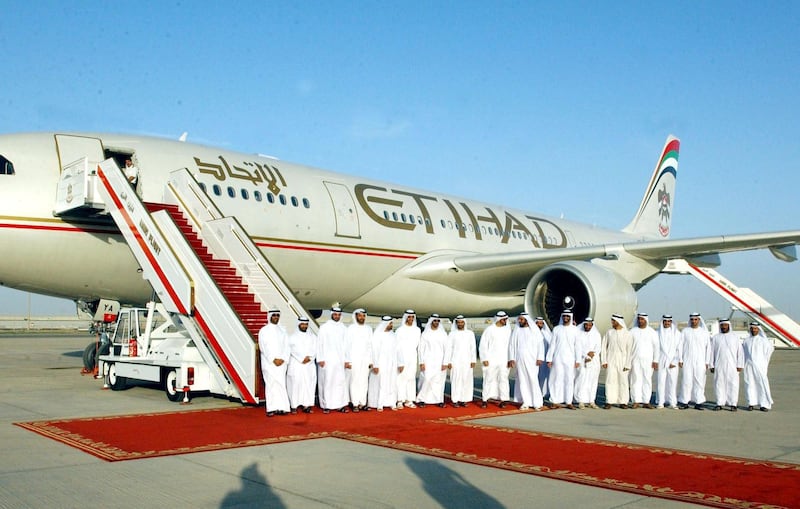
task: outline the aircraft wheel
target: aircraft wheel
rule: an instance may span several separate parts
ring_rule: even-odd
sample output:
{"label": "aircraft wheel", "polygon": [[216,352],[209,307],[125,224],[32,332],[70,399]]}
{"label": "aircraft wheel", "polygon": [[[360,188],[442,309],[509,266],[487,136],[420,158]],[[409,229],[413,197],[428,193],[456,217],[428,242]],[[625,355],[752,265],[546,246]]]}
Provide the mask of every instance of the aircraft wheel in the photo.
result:
{"label": "aircraft wheel", "polygon": [[93,371],[96,365],[96,345],[93,341],[85,349],[82,356],[83,360],[84,367],[86,371]]}
{"label": "aircraft wheel", "polygon": [[108,367],[108,385],[112,390],[117,391],[124,390],[127,386],[127,377],[118,376],[116,372],[116,367],[114,363],[111,363]]}
{"label": "aircraft wheel", "polygon": [[177,381],[178,377],[177,370],[172,369],[166,372],[164,379],[165,393],[168,399],[173,402],[179,402],[183,400],[184,394],[182,390],[177,387]]}

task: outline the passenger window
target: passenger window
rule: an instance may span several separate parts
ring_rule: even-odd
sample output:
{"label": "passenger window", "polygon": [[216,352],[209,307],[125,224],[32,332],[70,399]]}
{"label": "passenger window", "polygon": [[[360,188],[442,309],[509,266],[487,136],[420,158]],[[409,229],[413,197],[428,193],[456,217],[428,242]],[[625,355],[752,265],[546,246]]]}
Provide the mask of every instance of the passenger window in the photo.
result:
{"label": "passenger window", "polygon": [[254,190],[254,199],[259,202],[262,201],[262,195],[260,191],[256,190],[255,192]]}
{"label": "passenger window", "polygon": [[14,175],[15,173],[13,163],[6,158],[0,154],[0,175]]}
{"label": "passenger window", "polygon": [[272,193],[268,193],[267,196],[267,201],[270,203],[274,203],[275,201],[274,195]]}
{"label": "passenger window", "polygon": [[206,184],[201,182],[202,183],[198,183],[199,187],[205,192],[207,192]]}
{"label": "passenger window", "polygon": [[236,197],[236,193],[234,188],[229,186],[228,188],[227,186],[227,192],[229,197],[234,198]]}
{"label": "passenger window", "polygon": [[311,208],[310,207],[310,203],[308,199],[307,198],[303,198],[302,202],[304,207],[307,209]]}
{"label": "passenger window", "polygon": [[215,184],[214,184],[212,188],[215,195],[220,196],[221,194],[221,189],[219,185]]}
{"label": "passenger window", "polygon": [[298,199],[294,196],[291,197],[291,202],[294,207],[298,207],[299,203]]}
{"label": "passenger window", "polygon": [[241,189],[241,196],[244,200],[248,200],[249,198],[249,194],[247,190],[245,189]]}
{"label": "passenger window", "polygon": [[279,194],[279,200],[282,206],[287,204],[287,200],[285,196],[286,195],[281,194],[280,196]]}

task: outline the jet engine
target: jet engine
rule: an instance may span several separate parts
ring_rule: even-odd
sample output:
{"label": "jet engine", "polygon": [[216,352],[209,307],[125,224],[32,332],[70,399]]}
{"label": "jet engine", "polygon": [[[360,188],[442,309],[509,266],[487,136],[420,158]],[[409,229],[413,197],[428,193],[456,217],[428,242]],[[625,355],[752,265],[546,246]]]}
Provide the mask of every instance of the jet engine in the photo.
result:
{"label": "jet engine", "polygon": [[565,308],[573,310],[575,321],[579,323],[588,316],[594,317],[600,328],[606,330],[612,314],[621,314],[629,322],[637,306],[636,294],[631,284],[620,275],[612,270],[585,261],[567,261],[552,264],[541,270],[529,281],[525,293],[525,309],[532,316],[544,316],[551,325],[557,325],[561,314]]}

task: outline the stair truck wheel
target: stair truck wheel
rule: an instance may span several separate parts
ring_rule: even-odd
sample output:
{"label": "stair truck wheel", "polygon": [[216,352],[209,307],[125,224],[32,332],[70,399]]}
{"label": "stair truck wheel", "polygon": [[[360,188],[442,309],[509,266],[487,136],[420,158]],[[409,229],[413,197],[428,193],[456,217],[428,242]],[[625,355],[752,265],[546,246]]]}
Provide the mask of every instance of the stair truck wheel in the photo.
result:
{"label": "stair truck wheel", "polygon": [[165,393],[168,399],[173,402],[181,402],[184,398],[184,393],[182,388],[177,387],[178,374],[176,369],[171,369],[166,371],[164,378],[164,383]]}
{"label": "stair truck wheel", "polygon": [[124,390],[127,386],[127,377],[117,376],[115,363],[111,363],[108,367],[108,385],[112,390],[117,391]]}

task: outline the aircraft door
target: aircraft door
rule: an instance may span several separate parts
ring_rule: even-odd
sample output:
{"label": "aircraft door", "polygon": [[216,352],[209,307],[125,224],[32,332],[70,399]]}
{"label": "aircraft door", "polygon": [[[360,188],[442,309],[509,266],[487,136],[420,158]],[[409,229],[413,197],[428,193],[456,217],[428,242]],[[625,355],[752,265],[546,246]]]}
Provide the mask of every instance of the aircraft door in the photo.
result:
{"label": "aircraft door", "polygon": [[336,224],[336,236],[354,238],[360,238],[360,230],[359,221],[354,201],[347,187],[342,184],[325,181],[324,183],[332,202]]}
{"label": "aircraft door", "polygon": [[61,169],[81,158],[86,157],[91,168],[95,166],[105,159],[104,152],[101,140],[97,138],[57,134],[55,135],[60,165]]}

